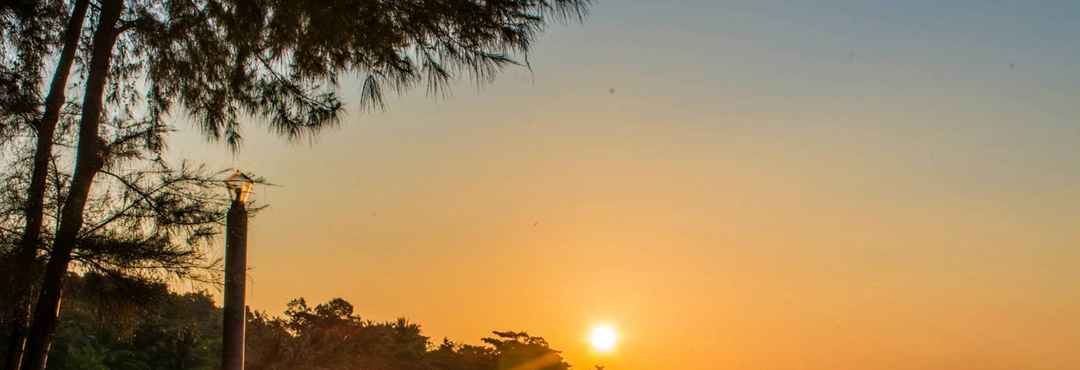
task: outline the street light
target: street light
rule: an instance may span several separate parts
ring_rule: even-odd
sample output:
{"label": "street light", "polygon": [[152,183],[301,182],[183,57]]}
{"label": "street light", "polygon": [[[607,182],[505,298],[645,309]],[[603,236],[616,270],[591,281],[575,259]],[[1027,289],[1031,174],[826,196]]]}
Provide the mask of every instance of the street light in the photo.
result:
{"label": "street light", "polygon": [[224,181],[232,199],[227,216],[226,235],[225,288],[223,321],[222,369],[227,370],[244,370],[244,352],[246,324],[246,306],[245,302],[247,234],[248,214],[246,208],[246,202],[255,183],[250,177],[237,170]]}
{"label": "street light", "polygon": [[226,186],[230,193],[234,201],[246,202],[254,186],[254,180],[249,177],[238,170],[234,170],[233,174],[224,180]]}

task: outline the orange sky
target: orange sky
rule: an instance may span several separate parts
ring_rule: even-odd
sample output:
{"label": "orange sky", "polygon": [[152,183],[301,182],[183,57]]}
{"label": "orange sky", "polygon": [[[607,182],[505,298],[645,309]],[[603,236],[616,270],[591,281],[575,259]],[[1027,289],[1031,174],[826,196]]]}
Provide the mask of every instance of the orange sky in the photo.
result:
{"label": "orange sky", "polygon": [[[1080,166],[1076,100],[1080,79],[1075,42],[1054,38],[1053,11],[992,5],[938,9],[927,0],[897,5],[835,1],[827,10],[773,2],[690,2],[667,6],[631,1],[617,6],[603,1],[585,24],[553,28],[532,58],[534,73],[515,69],[480,91],[462,83],[449,98],[433,100],[418,92],[392,100],[386,113],[364,114],[354,109],[340,127],[309,143],[285,143],[250,125],[244,150],[233,158],[221,145],[206,144],[182,124],[172,153],[226,168],[236,164],[281,186],[257,189],[257,200],[272,205],[251,222],[249,303],[255,308],[279,313],[289,299],[304,296],[312,303],[343,296],[366,318],[385,320],[404,316],[423,325],[427,335],[475,343],[490,330],[525,330],[545,337],[580,370],[604,362],[609,370],[680,369],[1002,369],[1080,369],[1080,247]],[[591,324],[613,322],[623,338],[616,353],[600,357],[590,352],[584,339]],[[355,98],[357,88],[346,83],[342,91]]]}

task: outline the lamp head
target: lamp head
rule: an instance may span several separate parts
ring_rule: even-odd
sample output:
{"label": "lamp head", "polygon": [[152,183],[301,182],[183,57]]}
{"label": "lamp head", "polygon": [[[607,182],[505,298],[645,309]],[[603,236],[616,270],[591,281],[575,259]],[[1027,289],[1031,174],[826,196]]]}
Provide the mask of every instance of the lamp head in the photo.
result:
{"label": "lamp head", "polygon": [[238,170],[234,170],[233,174],[224,180],[226,186],[234,201],[237,201],[242,203],[247,201],[248,196],[251,194],[254,184],[254,180],[249,177]]}

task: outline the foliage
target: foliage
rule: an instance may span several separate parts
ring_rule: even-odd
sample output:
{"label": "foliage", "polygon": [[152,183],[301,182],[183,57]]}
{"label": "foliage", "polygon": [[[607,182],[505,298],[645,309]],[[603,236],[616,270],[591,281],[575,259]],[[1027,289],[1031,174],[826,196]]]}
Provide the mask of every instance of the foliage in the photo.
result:
{"label": "foliage", "polygon": [[[262,312],[250,312],[248,316],[247,339],[247,368],[253,370],[292,369],[338,370],[357,369],[414,370],[566,370],[570,367],[543,338],[530,336],[523,332],[494,332],[494,337],[483,339],[484,345],[461,345],[445,339],[433,346],[417,324],[401,319],[383,322],[362,319],[347,300],[337,299],[312,307],[301,298],[290,303],[282,316],[274,317]],[[95,273],[68,276],[61,324],[48,361],[48,370],[210,370],[219,367],[221,345],[222,313],[207,292],[181,294],[169,291],[165,284]]]}
{"label": "foliage", "polygon": [[571,366],[564,362],[559,352],[551,348],[543,338],[531,336],[524,332],[493,332],[494,337],[482,339],[486,345],[460,345],[445,339],[438,346],[432,346],[417,324],[401,319],[385,322],[365,320],[355,314],[351,304],[339,298],[312,308],[302,299],[294,300],[288,306],[283,317],[274,318],[258,312],[250,317],[248,329],[248,368],[255,370],[295,369],[299,368],[332,370],[363,369],[428,370],[567,370]]}
{"label": "foliage", "polygon": [[223,139],[234,148],[240,143],[240,119],[246,116],[264,120],[273,132],[289,138],[305,138],[337,122],[343,108],[336,89],[342,76],[355,75],[362,81],[360,105],[366,108],[383,108],[385,92],[401,92],[421,84],[434,94],[441,91],[455,78],[468,77],[480,83],[491,81],[502,68],[525,59],[535,37],[549,22],[582,17],[591,0],[423,0],[401,1],[354,0],[313,1],[243,0],[158,2],[129,0],[125,32],[118,41],[118,50],[129,51],[120,57],[111,78],[144,80],[150,82],[146,93],[147,121],[163,124],[162,116],[180,104],[209,138]]}
{"label": "foliage", "polygon": [[[228,202],[219,180],[221,174],[185,163],[172,167],[161,161],[154,161],[145,167],[120,166],[110,170],[89,202],[86,224],[77,240],[73,256],[73,271],[95,273],[117,279],[147,283],[160,283],[181,279],[218,284],[220,273],[218,261],[207,258],[209,246],[219,231]],[[0,277],[0,284],[9,288],[14,284],[19,238],[24,220],[23,205],[30,161],[25,156],[14,158],[0,175]],[[53,242],[65,190],[70,182],[70,175],[54,168],[50,169],[48,190],[45,200],[42,240],[47,247]],[[6,328],[18,319],[14,289],[0,289],[0,327]],[[44,261],[39,255],[27,268],[35,278],[40,275]],[[121,302],[138,298],[137,293],[113,297]],[[82,347],[82,355],[92,356],[94,347]],[[10,335],[10,331],[2,330],[3,334]]]}
{"label": "foliage", "polygon": [[[449,80],[465,75],[480,83],[490,81],[505,66],[526,58],[534,38],[551,21],[583,16],[590,0],[424,0],[402,1],[358,0],[308,1],[256,0],[96,0],[89,17],[94,26],[81,27],[82,13],[65,23],[66,0],[21,0],[0,4],[0,58],[14,66],[0,70],[0,145],[17,135],[17,122],[46,123],[40,126],[26,210],[26,233],[16,266],[31,265],[38,248],[50,241],[37,237],[47,170],[55,128],[64,103],[69,62],[60,62],[44,105],[40,103],[41,67],[58,53],[82,71],[73,90],[83,91],[77,113],[78,129],[70,177],[56,176],[58,218],[26,343],[26,354],[21,369],[42,370],[57,323],[61,292],[71,262],[76,259],[97,270],[166,270],[188,256],[168,248],[176,245],[172,230],[179,229],[197,238],[205,233],[196,226],[213,218],[199,215],[199,203],[184,197],[186,189],[168,197],[149,193],[117,170],[127,163],[156,159],[165,151],[170,113],[185,112],[210,139],[223,140],[236,150],[241,140],[239,125],[243,118],[263,120],[273,132],[292,139],[308,137],[337,123],[343,110],[337,91],[340,76],[353,73],[363,78],[361,104],[366,107],[383,107],[384,85],[399,92],[421,84],[438,93]],[[30,297],[29,273],[15,272],[20,303]],[[121,196],[100,188],[100,173],[120,182]],[[135,256],[98,260],[78,251],[103,251],[113,257],[129,252]],[[63,24],[70,24],[61,49],[56,35]],[[105,227],[86,222],[94,216],[103,217],[113,226]],[[184,216],[162,211],[161,203],[184,211]],[[178,182],[201,192],[198,180]],[[86,9],[87,0],[78,0],[71,9]],[[71,141],[63,126],[58,141]],[[158,254],[145,258],[146,247]],[[72,58],[76,49],[81,50],[81,58]],[[92,358],[95,352],[90,348],[84,354]],[[97,196],[108,200],[94,204]],[[134,262],[154,261],[148,266]]]}
{"label": "foliage", "polygon": [[[158,280],[173,277],[208,281],[216,277],[215,263],[206,259],[205,251],[219,231],[228,205],[228,198],[220,183],[222,173],[209,171],[204,167],[183,162],[174,167],[159,159],[140,167],[118,165],[104,171],[105,176],[88,202],[85,225],[79,235],[73,257],[78,271],[94,271],[110,275],[131,276]],[[0,260],[6,261],[14,251],[23,219],[22,207],[29,170],[29,157],[22,157],[10,162],[6,171],[0,173],[0,188],[4,194],[0,201]],[[49,190],[46,194],[42,238],[46,245],[51,244],[59,219],[60,209],[71,175],[57,168],[55,163],[49,174]]]}
{"label": "foliage", "polygon": [[48,364],[50,370],[102,369],[123,370],[164,369],[216,369],[219,359],[221,324],[220,310],[215,307],[211,297],[206,293],[177,294],[169,292],[164,284],[90,273],[81,277],[75,276],[70,277],[61,325]]}
{"label": "foliage", "polygon": [[0,3],[0,146],[33,126],[38,118],[38,110],[43,100],[40,88],[48,56],[59,42],[67,15],[64,1],[54,0],[11,0]]}

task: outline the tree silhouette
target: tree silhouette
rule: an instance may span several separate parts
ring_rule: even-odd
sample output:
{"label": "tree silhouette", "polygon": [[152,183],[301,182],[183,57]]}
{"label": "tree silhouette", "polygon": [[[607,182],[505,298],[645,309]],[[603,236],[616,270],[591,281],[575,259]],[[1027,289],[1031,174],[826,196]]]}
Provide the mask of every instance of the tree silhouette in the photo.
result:
{"label": "tree silhouette", "polygon": [[82,276],[72,275],[65,290],[69,293],[64,302],[66,320],[60,326],[49,363],[49,368],[55,370],[107,369],[111,370],[140,369],[211,370],[217,368],[221,313],[207,293],[178,294],[169,292],[164,284],[90,273]]}
{"label": "tree silhouette", "polygon": [[498,356],[498,370],[522,369],[545,370],[568,370],[570,365],[564,362],[559,352],[551,349],[544,338],[531,336],[527,332],[499,331],[493,331],[494,337],[483,338],[483,342],[493,347]]}
{"label": "tree silhouette", "polygon": [[[136,148],[154,154],[165,149],[166,117],[180,106],[210,139],[222,140],[235,149],[241,144],[240,119],[253,118],[265,121],[271,130],[290,139],[309,137],[338,122],[343,107],[335,92],[342,74],[359,74],[363,80],[360,104],[368,108],[384,107],[384,90],[402,91],[422,84],[432,93],[443,91],[448,81],[464,75],[478,82],[490,82],[501,69],[527,54],[536,36],[550,21],[580,17],[588,7],[589,0],[510,0],[493,2],[473,0],[425,0],[390,2],[372,0],[296,1],[270,0],[184,0],[165,2],[146,0],[99,0],[92,8],[95,24],[87,30],[88,53],[79,118],[74,170],[45,270],[29,333],[22,370],[42,370],[57,322],[62,288],[85,219],[85,209],[97,176]],[[111,130],[102,123],[121,122],[124,130]]]}
{"label": "tree silhouette", "polygon": [[334,370],[369,368],[408,370],[501,370],[520,369],[543,370],[567,370],[571,366],[563,361],[559,351],[550,348],[544,338],[531,336],[523,332],[493,332],[494,337],[483,339],[485,346],[459,345],[445,339],[439,345],[428,351],[428,338],[422,335],[419,326],[403,319],[387,322],[366,321],[354,314],[352,305],[341,299],[335,299],[312,308],[301,298],[291,303],[282,318],[272,318],[263,313],[255,313],[249,323],[248,359],[247,368],[258,370],[268,370],[304,368]]}
{"label": "tree silhouette", "polygon": [[[162,283],[95,273],[69,274],[64,305],[66,319],[59,327],[49,364],[51,370],[110,369],[212,370],[219,368],[221,340],[221,310],[207,293],[173,293]],[[511,363],[532,364],[546,363],[559,364],[547,369],[567,369],[558,351],[547,347],[543,338],[526,336],[498,336],[489,339],[499,346],[458,344],[444,338],[438,346],[431,344],[418,325],[403,319],[381,322],[360,319],[350,303],[339,298],[312,307],[302,300],[295,300],[281,316],[272,316],[262,312],[249,312],[247,351],[249,358],[247,368],[255,370],[292,369],[346,370],[370,368],[393,370],[498,370]],[[541,367],[519,367],[515,369],[546,369]]]}
{"label": "tree silhouette", "polygon": [[[218,230],[229,201],[216,180],[220,176],[201,167],[184,164],[174,168],[159,160],[150,162],[149,166],[106,171],[97,192],[88,200],[86,222],[77,239],[72,258],[79,271],[91,271],[119,278],[157,281],[172,278],[180,278],[210,281],[216,276],[217,269],[206,261],[204,250]],[[25,223],[23,209],[26,195],[21,192],[27,182],[32,164],[32,152],[25,157],[15,158],[0,176],[0,228],[0,263],[7,267],[19,263],[20,233],[17,228]],[[43,202],[43,242],[52,242],[62,197],[70,183],[70,175],[54,170],[49,172],[49,191]],[[24,318],[11,306],[19,304],[5,288],[0,297],[0,322],[7,327]],[[0,272],[5,287],[18,278],[13,270],[5,269]],[[40,271],[40,261],[34,257],[24,269],[34,276]],[[4,332],[3,337],[10,343],[18,343],[17,332]]]}
{"label": "tree silhouette", "polygon": [[0,107],[4,112],[0,124],[9,129],[0,129],[0,136],[10,136],[16,126],[31,127],[36,135],[36,141],[31,178],[24,207],[24,226],[16,256],[11,265],[13,279],[11,284],[10,341],[5,359],[5,369],[16,369],[21,361],[26,331],[29,324],[31,286],[32,282],[30,269],[40,247],[47,176],[52,152],[53,138],[66,97],[66,86],[74,60],[79,38],[89,3],[89,0],[77,0],[63,30],[62,45],[45,103],[44,112],[38,117],[36,108],[37,80],[45,54],[51,43],[45,35],[56,31],[45,25],[62,13],[52,8],[56,5],[30,1],[19,4],[12,3],[0,12],[12,17],[11,22],[22,27],[3,27],[16,32],[5,32],[4,38],[16,45],[17,62],[11,72],[3,71],[21,77],[5,78],[3,98]]}

